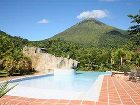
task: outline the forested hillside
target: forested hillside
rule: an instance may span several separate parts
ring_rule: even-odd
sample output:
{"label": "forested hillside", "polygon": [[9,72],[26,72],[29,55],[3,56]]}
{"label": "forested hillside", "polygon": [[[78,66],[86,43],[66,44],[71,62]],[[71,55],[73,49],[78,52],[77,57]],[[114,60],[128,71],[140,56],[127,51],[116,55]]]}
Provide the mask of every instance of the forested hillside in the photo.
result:
{"label": "forested hillside", "polygon": [[60,38],[61,39],[65,41],[68,41],[73,42],[79,44],[81,44],[85,46],[93,46],[99,48],[105,47],[108,48],[117,47],[115,48],[120,47],[128,41],[128,35],[127,31],[122,30],[105,24],[97,20],[93,19],[88,19],[84,20],[71,27],[64,31],[58,34],[51,38],[52,39]]}

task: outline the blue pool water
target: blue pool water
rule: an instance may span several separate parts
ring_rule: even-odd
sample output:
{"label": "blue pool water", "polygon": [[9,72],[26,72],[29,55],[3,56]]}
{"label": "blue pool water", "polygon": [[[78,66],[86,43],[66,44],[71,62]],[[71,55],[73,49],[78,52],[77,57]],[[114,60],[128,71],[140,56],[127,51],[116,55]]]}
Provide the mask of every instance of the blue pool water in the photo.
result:
{"label": "blue pool water", "polygon": [[[67,76],[69,75],[64,76],[60,75],[56,76],[52,75],[48,75],[40,77],[31,78],[18,80],[13,84],[18,83],[18,86],[8,93],[8,95],[21,96],[25,97],[38,98],[61,99],[83,99],[82,95],[85,95],[84,99],[94,100],[94,96],[91,97],[90,92],[93,87],[94,89],[92,91],[94,94],[96,91],[98,87],[99,89],[101,86],[102,81],[100,80],[99,84],[101,84],[96,88],[97,84],[98,86],[98,82],[96,82],[96,86],[93,85],[100,75],[110,74],[111,73],[103,72],[78,72],[74,75]],[[97,94],[96,99],[98,99],[99,93],[98,91],[96,94]],[[25,89],[26,89],[26,91],[22,91]],[[88,90],[89,92],[87,95]]]}

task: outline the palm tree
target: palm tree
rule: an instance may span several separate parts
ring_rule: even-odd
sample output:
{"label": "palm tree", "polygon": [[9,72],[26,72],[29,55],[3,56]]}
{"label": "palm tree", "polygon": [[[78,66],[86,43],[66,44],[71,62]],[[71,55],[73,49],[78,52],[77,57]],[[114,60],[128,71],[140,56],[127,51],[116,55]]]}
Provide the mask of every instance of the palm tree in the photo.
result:
{"label": "palm tree", "polygon": [[126,54],[125,50],[121,49],[118,49],[114,52],[112,52],[112,60],[114,60],[114,62],[118,63],[119,60],[121,66],[122,64],[123,66],[123,58],[125,58]]}
{"label": "palm tree", "polygon": [[0,83],[0,98],[3,96],[12,89],[17,85],[11,86],[10,85],[10,84],[7,80],[6,82]]}

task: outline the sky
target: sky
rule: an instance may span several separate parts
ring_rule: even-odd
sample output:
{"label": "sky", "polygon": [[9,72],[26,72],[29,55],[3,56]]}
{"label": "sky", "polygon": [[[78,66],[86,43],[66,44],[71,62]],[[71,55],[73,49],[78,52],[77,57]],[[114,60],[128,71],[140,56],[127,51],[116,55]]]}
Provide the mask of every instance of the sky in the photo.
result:
{"label": "sky", "polygon": [[137,14],[140,9],[140,0],[0,0],[0,30],[1,30],[13,36],[19,36],[26,39],[34,41],[37,40],[41,40],[49,38],[61,32],[79,22],[83,20],[84,19],[90,18],[94,18],[99,20],[109,25],[122,29],[127,30],[132,24],[130,23],[132,19],[129,19],[127,15],[130,14]]}

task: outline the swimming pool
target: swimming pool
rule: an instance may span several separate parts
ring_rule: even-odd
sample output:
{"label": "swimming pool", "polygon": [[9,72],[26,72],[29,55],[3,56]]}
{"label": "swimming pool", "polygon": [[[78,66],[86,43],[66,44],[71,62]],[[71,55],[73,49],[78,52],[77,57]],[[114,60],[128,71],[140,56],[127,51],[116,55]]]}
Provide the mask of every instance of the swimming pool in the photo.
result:
{"label": "swimming pool", "polygon": [[18,82],[18,86],[14,88],[14,89],[7,93],[9,95],[16,96],[20,96],[33,98],[52,99],[62,99],[81,100],[92,100],[96,101],[98,100],[101,87],[103,78],[103,75],[107,75],[111,73],[103,72],[78,72],[74,75],[67,76],[69,75],[64,76],[60,75],[56,76],[52,75],[45,75],[32,78],[28,78],[16,80],[14,80],[12,84],[17,84]]}

